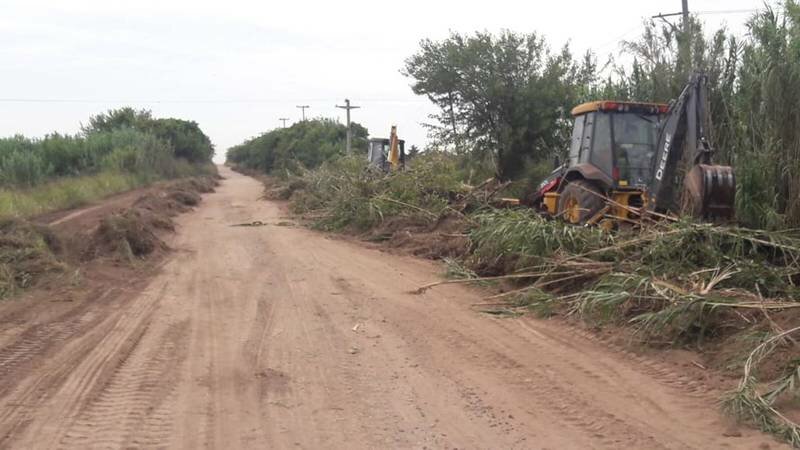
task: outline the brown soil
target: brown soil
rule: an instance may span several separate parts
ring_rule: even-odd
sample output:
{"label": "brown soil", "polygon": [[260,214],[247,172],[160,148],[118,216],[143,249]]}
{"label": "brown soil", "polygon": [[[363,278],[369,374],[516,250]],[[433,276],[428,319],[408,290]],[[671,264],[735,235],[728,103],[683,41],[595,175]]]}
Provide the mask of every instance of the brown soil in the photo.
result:
{"label": "brown soil", "polygon": [[[161,237],[166,232],[174,231],[173,216],[189,210],[201,200],[198,192],[212,192],[217,181],[209,176],[161,183],[110,197],[102,202],[77,209],[46,214],[30,220],[18,219],[5,219],[0,222],[0,299],[34,286],[42,285],[46,288],[62,284],[72,275],[85,272],[88,268],[106,264],[131,263],[154,254],[163,254],[167,247]],[[72,279],[69,284],[75,284],[76,280]]]}
{"label": "brown soil", "polygon": [[463,218],[455,213],[444,216],[434,224],[418,217],[396,216],[388,219],[366,234],[358,237],[364,241],[380,244],[380,248],[398,254],[408,254],[429,259],[437,260],[447,258],[454,258],[464,255],[468,250],[469,241],[466,235],[468,224]]}
{"label": "brown soil", "polygon": [[[771,438],[748,428],[734,434],[715,406],[718,391],[660,359],[623,352],[587,333],[552,322],[529,318],[501,319],[474,312],[469,306],[481,300],[479,292],[450,285],[418,296],[407,292],[437,279],[443,268],[434,263],[407,256],[389,255],[343,240],[335,240],[302,228],[283,226],[280,206],[259,200],[262,190],[259,182],[223,169],[228,179],[194,211],[177,217],[177,233],[165,239],[174,252],[136,272],[108,265],[86,268],[72,288],[67,282],[0,304],[0,448],[13,448],[501,448],[784,448]],[[267,222],[267,226],[231,226],[257,220]]]}

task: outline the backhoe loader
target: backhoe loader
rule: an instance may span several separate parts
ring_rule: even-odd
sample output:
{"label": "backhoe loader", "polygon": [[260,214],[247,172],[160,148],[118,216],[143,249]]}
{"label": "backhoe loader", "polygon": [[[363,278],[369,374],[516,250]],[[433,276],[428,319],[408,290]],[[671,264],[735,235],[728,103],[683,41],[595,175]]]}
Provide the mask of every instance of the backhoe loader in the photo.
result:
{"label": "backhoe loader", "polygon": [[398,138],[396,126],[391,126],[390,138],[371,138],[368,142],[368,161],[372,166],[377,167],[386,172],[403,168],[405,164],[405,152],[404,145],[405,141]]}
{"label": "backhoe loader", "polygon": [[663,214],[674,213],[689,214],[702,220],[719,221],[731,220],[734,216],[735,176],[731,167],[711,164],[712,151],[706,131],[709,116],[706,108],[707,78],[704,74],[694,73],[678,98],[669,104],[613,101],[595,101],[576,106],[571,113],[574,118],[573,132],[567,160],[544,180],[533,195],[522,202],[568,222],[583,225],[600,225],[609,229],[633,222],[645,211]]}

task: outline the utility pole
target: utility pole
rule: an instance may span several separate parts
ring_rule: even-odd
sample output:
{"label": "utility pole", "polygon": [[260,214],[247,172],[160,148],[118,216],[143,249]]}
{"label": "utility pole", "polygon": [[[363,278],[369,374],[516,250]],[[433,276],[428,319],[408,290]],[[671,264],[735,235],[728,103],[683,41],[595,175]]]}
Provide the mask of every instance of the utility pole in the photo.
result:
{"label": "utility pole", "polygon": [[360,106],[351,106],[349,99],[345,99],[345,106],[335,105],[336,108],[346,109],[346,124],[347,128],[346,139],[346,153],[351,154],[352,133],[351,129],[350,110],[360,108]]}
{"label": "utility pole", "polygon": [[665,21],[669,25],[670,25],[673,31],[677,31],[675,26],[666,20],[667,17],[676,16],[682,16],[682,27],[684,32],[688,31],[689,21],[689,15],[688,0],[682,0],[682,12],[678,13],[670,13],[666,14],[660,13],[650,18],[655,19],[661,19]]}
{"label": "utility pole", "polygon": [[683,26],[683,30],[684,32],[688,31],[689,17],[688,0],[682,0],[682,6]]}
{"label": "utility pole", "polygon": [[286,128],[286,121],[291,120],[288,118],[279,118],[280,121],[282,121],[283,127],[284,128]]}
{"label": "utility pole", "polygon": [[302,120],[305,121],[305,109],[309,108],[311,106],[307,105],[297,105],[296,107],[302,110]]}

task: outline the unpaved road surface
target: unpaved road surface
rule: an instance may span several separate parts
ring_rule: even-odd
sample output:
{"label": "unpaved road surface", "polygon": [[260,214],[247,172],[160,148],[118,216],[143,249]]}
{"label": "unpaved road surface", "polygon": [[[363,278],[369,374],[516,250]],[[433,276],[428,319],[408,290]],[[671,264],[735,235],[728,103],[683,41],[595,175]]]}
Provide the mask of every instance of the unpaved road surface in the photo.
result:
{"label": "unpaved road surface", "polygon": [[[450,285],[416,296],[407,292],[438,277],[442,269],[433,263],[384,253],[283,223],[279,206],[259,199],[261,187],[257,181],[223,169],[226,180],[197,210],[179,218],[179,233],[169,241],[175,251],[147,283],[118,280],[90,301],[74,307],[47,306],[58,312],[20,320],[25,314],[19,303],[0,307],[0,448],[39,448],[384,448],[581,449],[585,448],[668,449],[697,448],[779,448],[771,438],[748,429],[733,438],[715,405],[716,395],[666,365],[612,349],[588,335],[556,323],[535,320],[493,318],[470,308],[481,296],[465,288]],[[261,227],[230,226],[256,220],[269,224]]]}

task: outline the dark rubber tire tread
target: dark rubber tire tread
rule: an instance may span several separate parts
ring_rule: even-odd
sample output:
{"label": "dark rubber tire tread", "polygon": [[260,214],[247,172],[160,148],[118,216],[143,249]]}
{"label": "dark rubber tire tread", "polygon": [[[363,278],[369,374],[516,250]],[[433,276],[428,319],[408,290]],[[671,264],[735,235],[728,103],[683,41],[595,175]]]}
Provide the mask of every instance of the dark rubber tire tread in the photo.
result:
{"label": "dark rubber tire tread", "polygon": [[[582,179],[570,181],[560,194],[558,205],[558,214],[562,219],[572,223],[583,225],[597,214],[604,206],[603,195],[600,191],[594,184]],[[564,211],[567,207],[570,198],[575,198],[580,209],[579,218],[577,222],[572,221],[567,218]]]}

